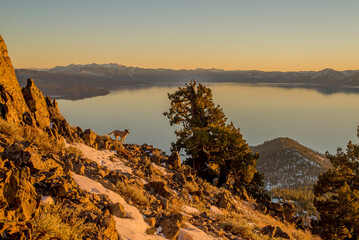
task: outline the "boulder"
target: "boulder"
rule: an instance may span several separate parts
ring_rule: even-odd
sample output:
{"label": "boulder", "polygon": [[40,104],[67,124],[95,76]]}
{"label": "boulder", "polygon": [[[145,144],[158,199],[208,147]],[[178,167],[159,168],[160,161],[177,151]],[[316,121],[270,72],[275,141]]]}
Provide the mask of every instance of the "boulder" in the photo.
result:
{"label": "boulder", "polygon": [[152,217],[147,217],[149,218],[144,218],[144,221],[152,228],[154,228],[156,224],[156,218]]}
{"label": "boulder", "polygon": [[54,186],[54,194],[59,197],[65,197],[67,196],[74,191],[71,184],[67,182],[62,182],[64,183],[60,183]]}
{"label": "boulder", "polygon": [[183,173],[179,172],[176,172],[172,177],[173,181],[177,183],[181,183],[179,184],[184,185],[186,182],[186,178]]}
{"label": "boulder", "polygon": [[103,216],[99,225],[100,225],[101,229],[101,235],[103,235],[103,239],[113,240],[117,240],[118,238],[118,233],[116,229],[116,222],[112,216],[112,215],[108,214],[108,213]]}
{"label": "boulder", "polygon": [[110,149],[113,145],[113,143],[110,137],[111,136],[105,135],[103,136],[97,136],[95,140],[96,143],[98,147],[98,149]]}
{"label": "boulder", "polygon": [[168,188],[164,182],[160,181],[153,181],[146,184],[145,183],[145,188],[150,191],[154,193],[156,193],[168,199],[173,195],[172,190]]}
{"label": "boulder", "polygon": [[261,231],[260,232],[261,234],[269,236],[271,238],[277,238],[286,239],[290,239],[290,236],[286,233],[282,231],[280,227],[275,227],[270,225],[266,225],[268,226],[263,227]]}
{"label": "boulder", "polygon": [[26,221],[32,218],[37,214],[41,198],[37,194],[34,187],[30,182],[30,170],[28,167],[24,167],[21,169],[16,168],[13,164],[10,168],[3,168],[1,169],[3,180],[0,186],[0,202],[2,206],[4,211],[2,214],[6,219],[7,214],[13,213],[13,216],[7,216],[14,220],[13,217],[14,215],[20,221]]}
{"label": "boulder", "polygon": [[167,239],[171,239],[172,240],[177,239],[179,232],[180,229],[184,221],[184,218],[182,214],[178,213],[177,214],[173,214],[165,216],[162,217],[159,222],[159,226],[162,228],[162,232],[165,236]]}
{"label": "boulder", "polygon": [[122,218],[126,217],[126,213],[124,208],[122,204],[118,202],[112,204],[110,204],[110,208],[109,209],[111,214],[117,217]]}
{"label": "boulder", "polygon": [[229,192],[225,191],[220,195],[220,196],[217,203],[218,207],[226,209],[232,211],[236,210],[236,206],[233,199],[232,198]]}
{"label": "boulder", "polygon": [[294,216],[296,212],[295,207],[293,204],[289,203],[284,203],[283,205],[284,219],[288,222],[293,223],[296,221],[293,219],[293,215]]}
{"label": "boulder", "polygon": [[178,152],[176,151],[174,151],[168,159],[169,166],[170,164],[174,169],[178,169],[181,168],[181,160]]}
{"label": "boulder", "polygon": [[83,141],[84,139],[85,144],[91,147],[93,147],[97,136],[91,129],[87,129],[83,132],[82,137]]}

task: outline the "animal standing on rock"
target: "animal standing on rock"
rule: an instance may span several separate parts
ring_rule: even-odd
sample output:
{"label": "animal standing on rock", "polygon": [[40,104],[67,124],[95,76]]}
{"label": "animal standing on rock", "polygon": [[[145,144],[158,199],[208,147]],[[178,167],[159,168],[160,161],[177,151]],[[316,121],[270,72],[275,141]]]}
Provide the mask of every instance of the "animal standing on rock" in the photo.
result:
{"label": "animal standing on rock", "polygon": [[122,146],[123,142],[124,143],[126,136],[130,133],[128,129],[125,129],[125,131],[117,130],[115,130],[108,134],[108,135],[112,135],[113,134],[116,140],[116,144],[119,136],[121,140],[120,142]]}

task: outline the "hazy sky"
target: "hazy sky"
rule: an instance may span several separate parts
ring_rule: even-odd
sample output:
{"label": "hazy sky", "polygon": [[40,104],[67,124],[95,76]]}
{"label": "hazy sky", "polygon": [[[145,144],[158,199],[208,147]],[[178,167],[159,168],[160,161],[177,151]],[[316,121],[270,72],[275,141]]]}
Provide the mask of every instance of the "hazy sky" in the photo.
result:
{"label": "hazy sky", "polygon": [[0,33],[7,43],[12,60],[16,68],[34,67],[53,67],[57,65],[96,63],[108,63],[112,62],[130,66],[158,68],[207,68],[277,70],[318,70],[330,67],[338,70],[359,69],[359,0],[245,0],[125,0],[65,0],[61,1],[49,0],[0,0]]}

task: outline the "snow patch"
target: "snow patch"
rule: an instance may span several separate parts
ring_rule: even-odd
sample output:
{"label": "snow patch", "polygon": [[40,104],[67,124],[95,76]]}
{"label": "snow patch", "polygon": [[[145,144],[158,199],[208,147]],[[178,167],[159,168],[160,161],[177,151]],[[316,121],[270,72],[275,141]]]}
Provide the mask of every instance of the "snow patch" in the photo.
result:
{"label": "snow patch", "polygon": [[45,205],[47,204],[51,204],[49,205],[54,204],[55,201],[54,200],[51,196],[43,196],[41,200],[41,204]]}
{"label": "snow patch", "polygon": [[190,224],[186,222],[182,228],[180,229],[178,239],[181,240],[214,240],[219,238],[214,238],[197,228]]}
{"label": "snow patch", "polygon": [[97,182],[91,179],[84,176],[79,175],[72,173],[73,178],[80,188],[88,192],[98,194],[104,194],[108,196],[110,200],[114,203],[118,202],[123,205],[126,213],[126,218],[119,218],[114,216],[116,223],[116,228],[119,234],[120,239],[129,240],[137,239],[140,240],[162,240],[163,238],[159,236],[153,235],[148,235],[144,232],[150,227],[144,222],[143,217],[137,208],[133,206],[127,204],[125,200],[118,194],[112,191],[107,189]]}
{"label": "snow patch", "polygon": [[210,207],[210,211],[214,213],[215,214],[219,215],[223,215],[223,213],[220,209],[215,206],[211,205]]}
{"label": "snow patch", "polygon": [[97,150],[88,146],[84,144],[78,143],[74,143],[72,146],[80,150],[84,155],[84,157],[90,159],[100,165],[106,167],[110,170],[113,171],[117,171],[123,173],[127,173],[132,174],[132,169],[129,167],[125,166],[125,165],[122,161],[118,161],[114,162],[110,160],[110,157],[114,155],[117,151],[103,150]]}

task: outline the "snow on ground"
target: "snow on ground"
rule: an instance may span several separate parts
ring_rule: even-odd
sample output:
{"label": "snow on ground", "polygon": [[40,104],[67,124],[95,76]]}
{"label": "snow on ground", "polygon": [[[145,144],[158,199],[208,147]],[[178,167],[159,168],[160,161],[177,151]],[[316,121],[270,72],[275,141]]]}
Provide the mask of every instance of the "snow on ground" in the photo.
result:
{"label": "snow on ground", "polygon": [[50,196],[43,196],[41,200],[41,204],[45,205],[47,204],[51,204],[49,205],[54,204],[54,199]]}
{"label": "snow on ground", "polygon": [[223,215],[224,214],[220,209],[215,206],[211,205],[210,207],[210,211],[214,213],[215,214],[219,215]]}
{"label": "snow on ground", "polygon": [[123,198],[118,194],[105,188],[99,183],[91,179],[84,176],[79,175],[72,173],[73,178],[79,186],[79,187],[88,192],[98,194],[104,194],[108,196],[111,201],[115,203],[118,202],[123,205],[126,212],[126,218],[119,218],[114,216],[116,223],[116,227],[121,239],[126,240],[159,240],[164,238],[154,235],[148,235],[144,232],[150,227],[144,222],[143,217],[137,208],[133,206],[127,204]]}
{"label": "snow on ground", "polygon": [[182,228],[181,228],[179,233],[178,240],[214,240],[218,238],[214,238],[197,228],[190,224],[186,222]]}
{"label": "snow on ground", "polygon": [[117,151],[103,150],[97,150],[88,146],[84,144],[78,143],[74,143],[72,146],[80,150],[84,155],[84,157],[90,159],[94,161],[99,165],[107,167],[109,170],[114,171],[118,171],[122,173],[127,173],[131,174],[133,170],[129,167],[125,166],[125,164],[121,161],[116,161],[114,162],[110,160],[110,157],[114,155]]}
{"label": "snow on ground", "polygon": [[[88,192],[98,194],[104,194],[108,196],[110,200],[114,203],[118,202],[123,205],[126,212],[126,218],[119,218],[114,216],[116,223],[116,228],[119,234],[121,240],[161,240],[166,239],[161,236],[155,235],[148,235],[144,232],[150,227],[144,221],[142,215],[136,207],[127,204],[125,200],[118,194],[105,188],[99,183],[91,179],[84,176],[72,173],[73,178],[80,188]],[[132,174],[132,169],[124,165],[124,163],[120,161],[112,162],[109,157],[112,156],[117,152],[106,150],[97,150],[83,144],[76,143],[71,146],[80,149],[84,155],[84,157],[94,161],[98,164],[106,167],[110,170],[123,172]],[[190,224],[186,222],[180,230],[178,240],[213,240],[216,239]],[[197,214],[200,212],[196,209],[188,206],[184,206],[185,210],[193,214]],[[167,174],[164,168],[158,166],[154,164],[153,165],[157,168],[165,175]],[[211,212],[212,208],[216,211],[215,207],[211,205]]]}

